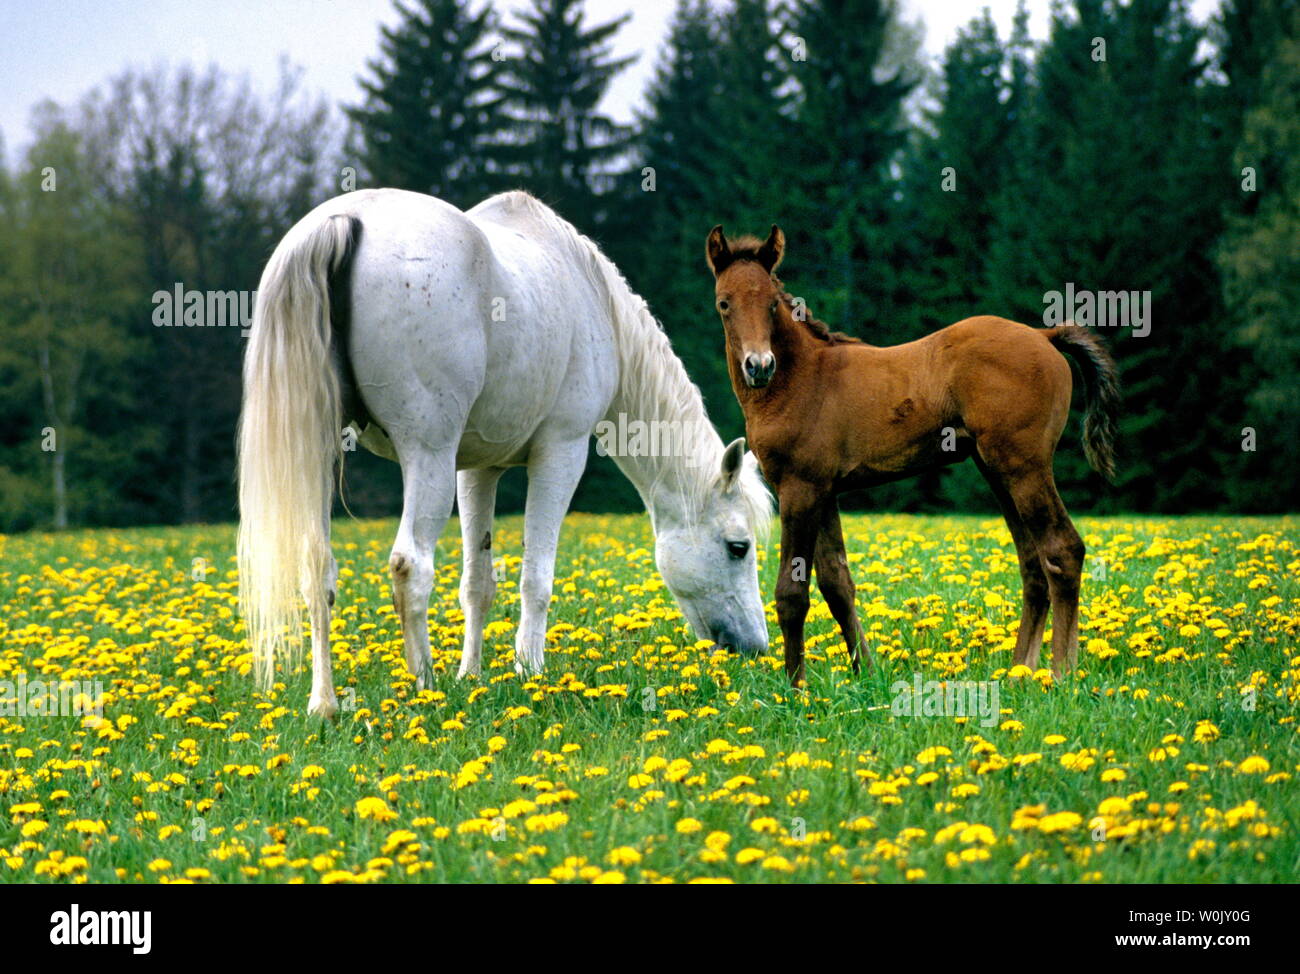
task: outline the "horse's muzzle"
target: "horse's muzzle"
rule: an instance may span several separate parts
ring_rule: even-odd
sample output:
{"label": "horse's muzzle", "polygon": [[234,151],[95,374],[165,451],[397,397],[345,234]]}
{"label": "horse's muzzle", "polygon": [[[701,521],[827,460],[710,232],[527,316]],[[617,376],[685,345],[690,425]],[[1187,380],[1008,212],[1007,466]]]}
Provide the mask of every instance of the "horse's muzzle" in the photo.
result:
{"label": "horse's muzzle", "polygon": [[713,635],[714,643],[734,655],[740,655],[748,657],[755,657],[766,651],[768,647],[767,639],[755,640],[740,637],[725,627],[715,627]]}
{"label": "horse's muzzle", "polygon": [[760,355],[751,353],[745,357],[743,365],[744,376],[747,384],[752,388],[761,388],[767,385],[775,371],[775,359],[773,354],[769,352]]}

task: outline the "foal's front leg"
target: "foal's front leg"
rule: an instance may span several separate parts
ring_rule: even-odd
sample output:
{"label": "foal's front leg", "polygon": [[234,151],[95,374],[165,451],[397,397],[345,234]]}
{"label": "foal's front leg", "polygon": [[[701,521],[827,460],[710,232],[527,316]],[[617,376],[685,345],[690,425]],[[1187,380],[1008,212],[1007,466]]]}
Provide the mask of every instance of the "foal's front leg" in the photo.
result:
{"label": "foal's front leg", "polygon": [[515,669],[522,676],[538,675],[543,669],[548,610],[552,593],[555,560],[561,525],[583,471],[587,454],[586,436],[578,440],[545,443],[534,446],[528,462],[528,488],[525,512],[524,555],[520,585],[521,603],[520,623],[516,638]]}
{"label": "foal's front leg", "polygon": [[[823,504],[819,532],[815,548],[815,567],[819,588],[845,640],[854,674],[860,673],[860,655],[865,645],[865,638],[856,610],[855,587],[848,565],[839,512],[835,498],[831,497]],[[866,656],[868,669],[872,668],[872,657]]]}
{"label": "foal's front leg", "polygon": [[809,577],[819,530],[818,513],[820,494],[812,485],[801,482],[783,483],[778,487],[781,522],[781,558],[775,593],[778,617],[784,640],[786,673],[793,687],[800,687],[804,682],[804,624],[809,606]]}

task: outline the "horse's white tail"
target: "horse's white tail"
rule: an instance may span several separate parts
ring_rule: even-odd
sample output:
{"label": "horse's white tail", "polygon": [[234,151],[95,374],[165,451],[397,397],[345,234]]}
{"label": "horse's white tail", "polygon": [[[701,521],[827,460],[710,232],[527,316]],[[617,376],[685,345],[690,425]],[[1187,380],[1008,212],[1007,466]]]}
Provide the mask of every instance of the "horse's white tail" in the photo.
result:
{"label": "horse's white tail", "polygon": [[240,605],[259,683],[269,687],[277,655],[295,656],[302,642],[300,595],[311,605],[325,597],[325,574],[330,558],[328,523],[336,465],[341,462],[342,403],[340,381],[331,352],[330,275],[351,254],[355,218],[339,215],[291,231],[275,249],[262,276],[243,371],[243,399],[238,436],[238,484],[240,516],[237,549]]}

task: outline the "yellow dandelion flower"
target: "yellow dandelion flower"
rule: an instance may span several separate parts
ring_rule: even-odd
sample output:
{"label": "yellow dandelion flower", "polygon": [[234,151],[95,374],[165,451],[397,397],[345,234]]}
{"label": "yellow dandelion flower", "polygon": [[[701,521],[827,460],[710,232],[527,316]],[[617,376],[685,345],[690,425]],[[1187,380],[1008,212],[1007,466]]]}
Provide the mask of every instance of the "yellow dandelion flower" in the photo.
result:
{"label": "yellow dandelion flower", "polygon": [[382,798],[374,797],[367,797],[358,800],[355,804],[355,811],[359,818],[381,822],[395,819],[397,815]]}
{"label": "yellow dandelion flower", "polygon": [[1245,759],[1238,765],[1237,770],[1243,774],[1256,774],[1267,773],[1270,769],[1270,763],[1262,756],[1254,755]]}

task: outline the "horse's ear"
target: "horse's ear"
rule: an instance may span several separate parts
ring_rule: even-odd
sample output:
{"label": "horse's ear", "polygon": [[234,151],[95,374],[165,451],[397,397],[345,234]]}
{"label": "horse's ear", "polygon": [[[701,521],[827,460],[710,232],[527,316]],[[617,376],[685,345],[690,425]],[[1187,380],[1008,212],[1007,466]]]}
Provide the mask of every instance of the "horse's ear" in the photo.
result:
{"label": "horse's ear", "polygon": [[733,256],[723,231],[722,225],[718,224],[711,230],[706,241],[706,261],[716,278],[733,260]]}
{"label": "horse's ear", "polygon": [[731,491],[738,482],[744,464],[746,441],[742,436],[729,444],[724,451],[721,464],[721,484],[724,491]]}
{"label": "horse's ear", "polygon": [[784,253],[785,243],[784,232],[774,223],[769,236],[757,253],[757,258],[760,264],[770,273],[774,272],[781,262]]}

